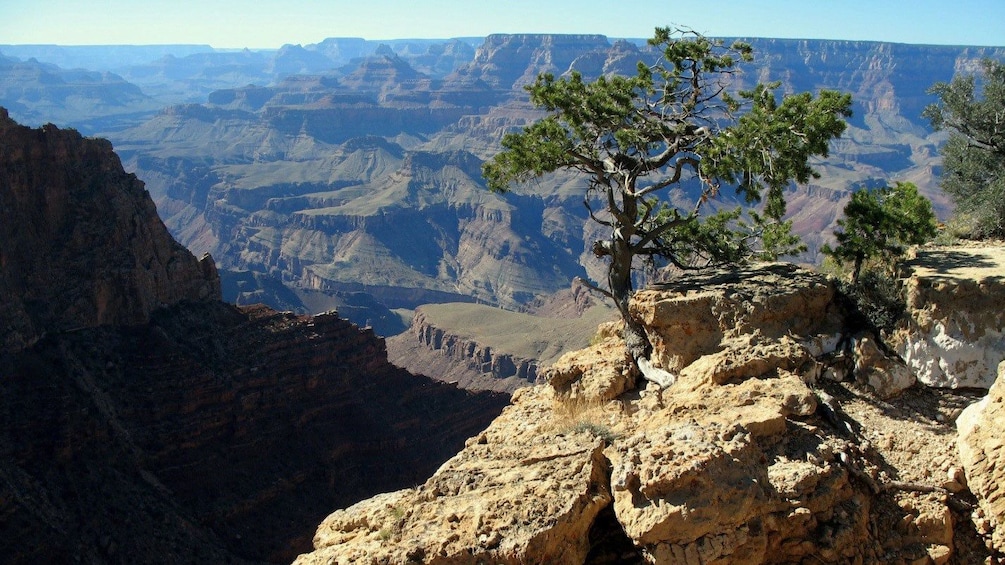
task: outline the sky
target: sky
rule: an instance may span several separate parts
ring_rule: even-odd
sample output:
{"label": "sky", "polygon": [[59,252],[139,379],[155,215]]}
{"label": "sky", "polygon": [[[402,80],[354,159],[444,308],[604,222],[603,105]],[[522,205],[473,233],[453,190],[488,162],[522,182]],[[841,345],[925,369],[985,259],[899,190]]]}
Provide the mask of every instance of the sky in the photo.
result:
{"label": "sky", "polygon": [[490,0],[0,0],[0,44],[110,45],[115,44],[208,44],[218,48],[276,48],[286,44],[315,44],[329,37],[362,37],[366,39],[481,37],[493,33],[600,33],[611,38],[649,38],[655,26],[680,25],[710,36],[865,40],[926,44],[1005,46],[1005,0]]}

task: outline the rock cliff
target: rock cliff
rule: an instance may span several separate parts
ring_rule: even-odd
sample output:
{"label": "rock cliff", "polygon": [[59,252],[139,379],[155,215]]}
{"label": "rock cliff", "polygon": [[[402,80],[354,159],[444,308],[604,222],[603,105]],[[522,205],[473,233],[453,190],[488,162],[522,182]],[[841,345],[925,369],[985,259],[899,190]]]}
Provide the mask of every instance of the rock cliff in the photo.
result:
{"label": "rock cliff", "polygon": [[[597,325],[614,317],[613,309],[592,300],[585,289],[579,287],[574,291],[559,293],[566,299],[543,301],[539,306],[539,311],[549,316],[512,312],[478,304],[430,304],[417,309],[409,329],[403,333],[388,339],[389,361],[413,372],[446,382],[452,382],[465,389],[512,392],[518,388],[534,384],[538,379],[541,369],[559,358],[565,352],[585,347],[596,332]],[[585,309],[578,311],[577,302]]]}
{"label": "rock cliff", "polygon": [[109,324],[137,324],[146,322],[152,310],[184,300],[220,300],[220,283],[213,260],[206,256],[200,261],[170,237],[141,181],[124,171],[108,140],[86,139],[74,130],[61,130],[51,125],[36,130],[18,125],[0,107],[0,241],[0,296],[4,297],[0,313],[0,325],[3,329],[0,351],[23,348],[47,332]]}
{"label": "rock cliff", "polygon": [[[375,493],[421,482],[467,438],[481,430],[505,402],[504,397],[476,395],[411,375],[387,363],[381,340],[334,315],[310,317],[278,313],[263,307],[238,308],[213,302],[182,304],[156,312],[149,325],[109,326],[47,336],[35,345],[3,361],[2,403],[4,431],[0,439],[0,460],[10,480],[2,489],[3,538],[12,541],[4,556],[16,563],[45,558],[148,562],[164,559],[195,562],[202,551],[259,561],[284,562],[306,549],[313,528],[332,507],[344,506]],[[160,531],[161,512],[171,517]]]}
{"label": "rock cliff", "polygon": [[472,393],[410,374],[387,363],[384,341],[334,314],[299,316],[259,306],[236,307],[219,302],[219,280],[211,258],[198,261],[169,237],[140,181],[123,171],[108,141],[82,139],[77,133],[48,126],[32,131],[3,118],[0,128],[0,322],[5,331],[0,356],[0,554],[4,563],[164,563],[287,562],[306,549],[317,523],[332,507],[345,506],[374,493],[419,483],[502,410],[506,396]]}
{"label": "rock cliff", "polygon": [[974,244],[949,248],[928,247],[917,250],[913,259],[904,266],[908,314],[889,340],[923,384],[939,387],[970,387],[989,388],[995,381],[997,367],[1005,358],[1005,248],[1001,245]]}
{"label": "rock cliff", "polygon": [[[974,396],[964,392],[915,387],[880,401],[868,380],[855,372],[859,348],[842,331],[844,313],[827,278],[786,265],[771,265],[740,273],[722,273],[640,293],[632,302],[632,314],[645,321],[655,347],[654,362],[679,375],[671,388],[635,387],[637,378],[614,326],[606,326],[597,345],[566,355],[547,370],[548,384],[519,390],[501,416],[420,486],[375,497],[331,514],[317,529],[314,552],[300,556],[296,563],[652,563],[667,564],[752,563],[976,563],[991,555],[970,516],[974,510],[957,450],[953,421]],[[898,364],[878,346],[875,355]]]}

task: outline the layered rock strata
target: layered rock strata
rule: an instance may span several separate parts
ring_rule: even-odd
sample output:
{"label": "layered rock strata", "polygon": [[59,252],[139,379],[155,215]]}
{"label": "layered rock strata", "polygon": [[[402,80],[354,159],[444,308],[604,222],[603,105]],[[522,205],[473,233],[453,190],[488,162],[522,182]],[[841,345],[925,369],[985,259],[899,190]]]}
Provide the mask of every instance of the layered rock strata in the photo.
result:
{"label": "layered rock strata", "polygon": [[972,562],[986,555],[974,530],[962,521],[962,503],[949,493],[963,489],[958,481],[947,480],[947,469],[958,468],[949,421],[964,400],[938,397],[927,391],[907,391],[889,402],[876,401],[865,385],[828,378],[850,376],[855,361],[836,348],[842,320],[827,279],[790,267],[775,265],[740,274],[720,274],[672,288],[642,292],[632,304],[632,312],[647,324],[655,349],[653,359],[679,375],[673,387],[636,389],[637,377],[616,331],[606,328],[595,346],[566,355],[547,371],[549,384],[519,390],[501,416],[421,486],[372,499],[333,514],[317,529],[314,552],[300,556],[296,563],[621,563],[700,564]]}
{"label": "layered rock strata", "polygon": [[929,386],[961,388],[976,387],[987,389],[994,383],[998,365],[1005,357],[1005,245],[974,244],[949,248],[929,247],[916,250],[914,259],[906,264],[907,319],[888,340],[920,381]]}
{"label": "layered rock strata", "polygon": [[335,315],[297,316],[260,306],[236,307],[219,302],[219,280],[211,258],[199,262],[170,238],[138,180],[124,173],[109,144],[50,126],[31,131],[1,117],[0,128],[0,325],[5,332],[0,347],[0,557],[4,563],[200,563],[287,562],[306,549],[315,526],[332,507],[345,506],[373,493],[419,483],[491,420],[507,401],[504,395],[474,394],[412,375],[387,363],[384,341]]}
{"label": "layered rock strata", "polygon": [[0,107],[0,242],[0,296],[4,297],[0,306],[0,350],[22,348],[46,332],[109,324],[134,324],[146,322],[152,310],[184,300],[220,300],[220,281],[211,257],[198,260],[168,234],[142,181],[124,171],[108,140],[83,138],[78,132],[47,125],[37,130],[18,125]]}
{"label": "layered rock strata", "polygon": [[[0,461],[21,487],[1,488],[0,511],[9,518],[3,537],[16,534],[25,544],[5,554],[16,562],[30,561],[34,547],[52,550],[66,559],[99,550],[106,535],[119,549],[105,558],[144,562],[160,550],[169,559],[188,560],[187,553],[173,552],[170,542],[193,552],[216,550],[253,560],[284,562],[305,549],[316,523],[333,507],[344,506],[375,493],[421,482],[468,438],[482,429],[506,402],[504,396],[476,395],[411,375],[387,363],[382,341],[334,315],[310,317],[279,313],[263,307],[238,308],[218,303],[187,303],[156,312],[148,325],[88,329],[49,336],[4,362],[2,397],[5,430],[0,436]],[[167,527],[162,537],[155,528],[157,514],[167,510],[186,519],[188,530]],[[117,468],[123,476],[105,485],[103,477]],[[203,545],[199,536],[217,539]]]}
{"label": "layered rock strata", "polygon": [[[613,309],[592,303],[580,311],[575,301],[589,302],[577,293],[566,292],[564,298],[541,302],[542,311],[550,316],[508,311],[477,304],[445,304],[425,305],[416,310],[411,326],[407,331],[388,340],[389,360],[417,374],[422,374],[472,390],[489,390],[509,392],[537,382],[540,367],[550,364],[567,351],[578,349],[588,344],[599,322],[614,316]],[[570,302],[562,306],[559,302]]]}
{"label": "layered rock strata", "polygon": [[392,340],[397,342],[397,354],[391,357],[392,361],[412,370],[420,369],[425,374],[435,373],[439,379],[452,381],[466,388],[494,389],[511,391],[535,382],[538,375],[539,360],[524,358],[481,343],[477,339],[460,335],[433,325],[419,308],[407,333]]}

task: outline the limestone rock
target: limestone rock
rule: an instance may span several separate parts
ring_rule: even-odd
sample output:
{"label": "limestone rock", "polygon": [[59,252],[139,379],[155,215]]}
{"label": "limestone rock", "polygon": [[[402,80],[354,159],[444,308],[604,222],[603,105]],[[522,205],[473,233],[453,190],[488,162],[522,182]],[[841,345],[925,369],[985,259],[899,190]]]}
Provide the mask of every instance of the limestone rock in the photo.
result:
{"label": "limestone rock", "polygon": [[995,379],[995,369],[1005,356],[1005,245],[975,245],[969,247],[923,248],[915,251],[915,258],[906,264],[908,275],[905,285],[907,298],[908,320],[887,340],[923,384],[940,387],[972,387],[989,388]]}
{"label": "limestone rock", "polygon": [[990,534],[992,544],[998,552],[1005,552],[1005,507],[1005,440],[1001,434],[1005,424],[1005,360],[998,365],[997,379],[983,399],[964,410],[957,421],[959,436],[957,444],[961,461],[965,468],[967,484],[979,501],[981,514],[988,522],[988,526],[978,527]]}
{"label": "limestone rock", "polygon": [[674,292],[664,292],[658,289],[641,291],[633,298],[630,312],[645,325],[655,351],[653,363],[671,372],[678,372],[703,356],[720,352],[730,339],[750,340],[753,335],[762,340],[776,340],[786,335],[812,349],[832,347],[837,341],[824,336],[833,336],[840,330],[840,319],[832,304],[834,286],[823,276],[785,264],[769,264],[743,273],[723,272],[688,278],[686,284],[673,285]]}
{"label": "limestone rock", "polygon": [[322,523],[314,540],[315,552],[299,556],[295,564],[402,564],[418,562],[522,564],[529,563],[582,564],[590,548],[589,530],[600,510],[610,504],[611,496],[607,488],[608,464],[603,454],[604,440],[588,427],[580,427],[553,411],[554,393],[544,386],[516,391],[512,403],[488,429],[470,440],[463,451],[443,465],[429,480],[417,488],[384,495],[334,513]]}
{"label": "limestone rock", "polygon": [[[912,392],[882,403],[863,386],[821,380],[835,348],[841,321],[828,280],[793,267],[772,265],[716,276],[676,288],[643,291],[631,307],[653,337],[654,357],[679,373],[675,384],[664,389],[651,383],[639,391],[616,323],[603,327],[594,346],[566,355],[546,371],[549,383],[520,390],[502,416],[418,489],[397,493],[334,513],[319,530],[313,551],[297,563],[585,563],[718,564],[971,562],[977,554],[966,548],[953,511],[936,481],[959,463],[945,452],[951,426],[942,419],[922,421],[915,404],[894,405]],[[872,363],[880,348],[872,346],[859,364]],[[543,476],[564,494],[538,488]],[[569,550],[545,549],[561,538]],[[937,474],[925,465],[944,465]]]}
{"label": "limestone rock", "polygon": [[881,398],[885,399],[893,397],[914,384],[916,380],[915,375],[900,361],[892,358],[883,352],[871,336],[863,334],[855,338],[853,347],[855,358],[854,374],[857,381],[870,387]]}
{"label": "limestone rock", "polygon": [[565,354],[545,371],[544,378],[555,390],[572,398],[580,398],[592,401],[606,402],[614,399],[634,387],[638,377],[636,369],[626,351],[619,357],[610,355],[610,351],[624,350],[619,330],[620,322],[613,322],[601,325],[598,333],[599,343],[594,346]]}

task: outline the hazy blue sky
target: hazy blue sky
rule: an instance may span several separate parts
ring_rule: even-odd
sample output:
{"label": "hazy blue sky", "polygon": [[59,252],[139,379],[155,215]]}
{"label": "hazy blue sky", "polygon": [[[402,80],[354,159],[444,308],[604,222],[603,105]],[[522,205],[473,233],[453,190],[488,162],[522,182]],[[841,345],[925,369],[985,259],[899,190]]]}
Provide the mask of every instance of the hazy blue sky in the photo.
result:
{"label": "hazy blue sky", "polygon": [[287,43],[301,44],[316,43],[327,37],[363,37],[369,39],[483,36],[492,33],[596,33],[614,37],[648,37],[656,25],[680,24],[712,36],[850,39],[935,44],[1005,45],[1005,0],[491,0],[0,0],[0,44],[50,43],[57,44],[139,44],[196,43],[222,47],[275,48]]}

